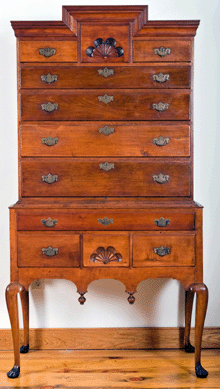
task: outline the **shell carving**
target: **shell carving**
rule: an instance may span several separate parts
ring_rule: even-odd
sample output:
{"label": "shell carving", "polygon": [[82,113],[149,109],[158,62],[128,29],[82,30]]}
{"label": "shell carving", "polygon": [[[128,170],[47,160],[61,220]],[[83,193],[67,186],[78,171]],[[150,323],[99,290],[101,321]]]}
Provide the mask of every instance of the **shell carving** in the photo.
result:
{"label": "shell carving", "polygon": [[93,262],[100,262],[104,264],[107,264],[111,262],[118,262],[122,261],[122,256],[120,253],[116,253],[116,249],[114,247],[110,246],[105,249],[104,247],[98,247],[95,254],[94,252],[90,257],[90,261]]}
{"label": "shell carving", "polygon": [[86,49],[86,53],[89,57],[100,56],[104,59],[106,59],[110,57],[121,57],[124,53],[124,51],[122,47],[116,47],[116,40],[113,38],[109,38],[105,41],[101,38],[97,38],[94,42],[94,46],[91,46]]}

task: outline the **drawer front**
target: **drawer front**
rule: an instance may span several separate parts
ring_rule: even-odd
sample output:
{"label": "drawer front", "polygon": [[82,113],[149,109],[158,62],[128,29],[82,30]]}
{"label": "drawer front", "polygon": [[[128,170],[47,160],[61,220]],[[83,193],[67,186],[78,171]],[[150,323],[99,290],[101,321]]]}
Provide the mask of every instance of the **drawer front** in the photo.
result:
{"label": "drawer front", "polygon": [[50,89],[96,88],[163,88],[189,88],[191,83],[191,68],[189,65],[173,66],[153,66],[149,65],[144,67],[143,66],[129,67],[112,67],[111,65],[105,67],[101,66],[89,67],[59,67],[55,66],[45,67],[25,67],[20,69],[20,84],[21,88],[27,89],[31,88]]}
{"label": "drawer front", "polygon": [[21,144],[21,155],[24,157],[32,156],[41,157],[66,157],[128,157],[190,157],[190,128],[188,124],[156,123],[158,124],[136,122],[132,123],[108,122],[86,122],[70,124],[40,124],[22,124],[20,128],[22,141]]}
{"label": "drawer front", "polygon": [[134,62],[173,62],[177,61],[182,62],[190,62],[192,55],[192,45],[191,41],[183,40],[174,41],[168,40],[145,40],[147,41],[139,40],[135,40],[133,43],[133,52]]}
{"label": "drawer front", "polygon": [[190,100],[190,91],[185,89],[181,90],[114,90],[110,90],[80,90],[61,92],[56,90],[52,91],[40,91],[36,92],[25,90],[21,95],[21,119],[30,121],[35,120],[130,120],[190,120],[189,104]]}
{"label": "drawer front", "polygon": [[181,210],[175,211],[168,209],[162,209],[159,211],[133,210],[126,211],[104,210],[89,210],[85,211],[81,210],[71,211],[65,212],[53,209],[49,209],[46,211],[33,211],[29,212],[25,211],[19,211],[17,220],[18,226],[18,230],[29,231],[45,231],[74,230],[78,231],[83,230],[92,231],[99,230],[103,231],[126,230],[156,230],[160,231],[171,230],[194,230],[195,226],[194,218],[195,218],[194,212],[184,211]]}
{"label": "drawer front", "polygon": [[55,40],[47,41],[37,41],[31,40],[33,41],[20,41],[20,62],[40,62],[44,63],[49,62],[47,63],[56,62],[77,62],[77,41],[53,41]]}
{"label": "drawer front", "polygon": [[133,267],[169,266],[195,266],[195,234],[181,234],[177,235],[165,234],[164,233],[159,235],[149,234],[133,234]]}
{"label": "drawer front", "polygon": [[72,234],[68,234],[62,235],[58,233],[47,233],[42,233],[36,234],[32,233],[26,234],[18,233],[18,266],[21,267],[79,267],[79,235]]}
{"label": "drawer front", "polygon": [[22,162],[22,196],[126,196],[190,196],[190,166],[189,162],[145,162],[122,160],[118,161],[112,160],[94,160],[86,162],[65,160],[40,159],[40,161],[26,160]]}
{"label": "drawer front", "polygon": [[83,234],[83,265],[86,267],[129,267],[129,243],[130,241],[129,234],[119,234],[115,235],[113,234],[109,235],[103,234]]}

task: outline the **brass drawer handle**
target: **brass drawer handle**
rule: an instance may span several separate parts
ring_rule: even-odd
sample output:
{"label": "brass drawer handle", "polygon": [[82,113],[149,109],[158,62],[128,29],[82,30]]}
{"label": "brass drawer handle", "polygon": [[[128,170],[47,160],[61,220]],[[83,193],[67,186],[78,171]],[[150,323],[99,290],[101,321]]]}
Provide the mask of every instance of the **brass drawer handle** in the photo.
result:
{"label": "brass drawer handle", "polygon": [[169,106],[169,104],[168,103],[164,103],[160,102],[158,103],[154,103],[152,104],[152,108],[160,112],[162,112],[168,110]]}
{"label": "brass drawer handle", "polygon": [[45,111],[50,113],[53,112],[53,111],[58,109],[58,104],[56,103],[52,103],[48,102],[47,104],[41,104],[41,109]]}
{"label": "brass drawer handle", "polygon": [[98,74],[104,76],[106,78],[110,76],[110,75],[114,75],[114,69],[110,69],[106,67],[103,69],[98,69]]}
{"label": "brass drawer handle", "polygon": [[152,77],[154,81],[161,83],[163,83],[169,80],[170,75],[168,74],[164,74],[160,72],[159,74],[154,74]]}
{"label": "brass drawer handle", "polygon": [[153,180],[158,183],[161,184],[163,184],[169,181],[169,175],[164,175],[161,173],[158,175],[153,175]]}
{"label": "brass drawer handle", "polygon": [[153,249],[155,254],[159,255],[160,256],[165,256],[171,253],[171,248],[169,247],[160,246],[159,248],[156,247]]}
{"label": "brass drawer handle", "polygon": [[103,264],[107,264],[113,262],[118,262],[122,261],[122,256],[120,253],[116,253],[116,249],[113,247],[110,246],[105,249],[104,247],[98,247],[95,254],[94,252],[90,257],[90,261],[93,262],[102,262]]}
{"label": "brass drawer handle", "polygon": [[171,54],[171,48],[164,48],[162,45],[160,48],[156,48],[154,49],[154,53],[155,55],[159,55],[160,57],[164,57]]}
{"label": "brass drawer handle", "polygon": [[42,248],[42,254],[44,254],[50,257],[54,256],[54,255],[58,254],[58,248],[53,248],[50,246],[47,247],[49,248]]}
{"label": "brass drawer handle", "polygon": [[114,163],[110,163],[106,162],[104,163],[100,163],[99,165],[100,169],[101,169],[107,172],[111,170],[112,169],[114,169]]}
{"label": "brass drawer handle", "polygon": [[159,138],[153,138],[153,140],[152,140],[155,145],[160,146],[164,146],[169,143],[169,137],[165,137],[165,138],[161,136],[157,137]]}
{"label": "brass drawer handle", "polygon": [[103,96],[98,96],[98,98],[99,102],[103,102],[104,104],[108,104],[110,102],[114,101],[114,96],[110,96],[106,94]]}
{"label": "brass drawer handle", "polygon": [[155,219],[155,221],[154,221],[157,226],[160,227],[164,227],[170,224],[170,219],[165,219],[162,217],[159,219]]}
{"label": "brass drawer handle", "polygon": [[48,146],[52,146],[58,143],[58,137],[54,137],[48,136],[47,138],[43,138],[41,139],[43,144],[47,145]]}
{"label": "brass drawer handle", "polygon": [[49,216],[48,219],[41,219],[42,224],[46,227],[50,228],[56,225],[57,223],[57,219],[52,220]]}
{"label": "brass drawer handle", "polygon": [[42,175],[41,178],[42,176],[42,181],[47,183],[50,184],[54,183],[54,182],[58,181],[58,175],[52,175],[49,173],[46,175]]}
{"label": "brass drawer handle", "polygon": [[51,50],[48,46],[45,48],[40,48],[39,50],[39,54],[45,56],[47,58],[52,56],[56,54],[56,49],[52,48]]}
{"label": "brass drawer handle", "polygon": [[112,133],[114,133],[114,128],[112,127],[108,127],[107,125],[102,128],[99,128],[99,133],[101,133],[107,136],[108,135]]}
{"label": "brass drawer handle", "polygon": [[46,75],[41,75],[41,80],[46,83],[49,84],[50,84],[57,81],[58,80],[58,76],[56,75],[52,75],[49,73]]}
{"label": "brass drawer handle", "polygon": [[102,218],[104,219],[98,219],[98,221],[99,223],[105,225],[103,226],[107,226],[112,223],[113,225],[113,219],[109,219],[106,217]]}

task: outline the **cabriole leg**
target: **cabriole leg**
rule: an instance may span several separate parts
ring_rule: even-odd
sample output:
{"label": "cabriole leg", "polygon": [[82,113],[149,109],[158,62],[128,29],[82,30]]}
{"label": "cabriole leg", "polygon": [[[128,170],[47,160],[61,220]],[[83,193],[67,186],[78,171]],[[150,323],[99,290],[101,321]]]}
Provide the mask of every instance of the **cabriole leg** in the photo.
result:
{"label": "cabriole leg", "polygon": [[27,353],[29,350],[29,292],[25,290],[23,290],[20,294],[21,301],[22,307],[23,318],[24,334],[24,343],[20,348],[20,353]]}
{"label": "cabriole leg", "polygon": [[194,296],[194,292],[190,290],[189,290],[185,292],[185,326],[184,343],[185,351],[188,353],[193,353],[195,352],[195,348],[191,345],[190,341],[190,337],[191,321],[193,304]]}
{"label": "cabriole leg", "polygon": [[20,371],[20,363],[19,340],[19,322],[18,313],[17,294],[19,293],[21,297],[22,304],[25,321],[25,332],[27,336],[28,330],[27,322],[26,320],[28,316],[27,311],[27,304],[24,303],[28,301],[24,297],[26,292],[24,287],[18,283],[12,283],[7,286],[6,291],[6,300],[10,321],[11,325],[13,342],[14,352],[14,367],[6,374],[10,378],[18,378]]}
{"label": "cabriole leg", "polygon": [[208,290],[205,284],[201,283],[197,284],[193,284],[189,287],[189,291],[192,292],[196,293],[197,296],[196,301],[196,311],[195,334],[195,370],[197,377],[202,378],[203,378],[207,377],[208,373],[202,366],[201,363],[201,351],[202,337],[204,325],[205,318],[207,309],[208,299]]}

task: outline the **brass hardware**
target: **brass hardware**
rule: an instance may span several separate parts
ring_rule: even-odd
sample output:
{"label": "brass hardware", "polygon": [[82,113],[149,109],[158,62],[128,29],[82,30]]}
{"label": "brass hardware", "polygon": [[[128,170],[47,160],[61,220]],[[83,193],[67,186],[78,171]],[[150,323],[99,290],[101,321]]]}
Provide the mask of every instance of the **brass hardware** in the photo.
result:
{"label": "brass hardware", "polygon": [[46,75],[41,75],[41,79],[42,81],[48,83],[46,84],[50,84],[58,80],[58,76],[56,75],[52,75],[49,73]]}
{"label": "brass hardware", "polygon": [[48,146],[52,146],[58,143],[58,137],[54,137],[54,138],[50,136],[46,137],[48,138],[43,138],[41,139],[43,144],[46,144]]}
{"label": "brass hardware", "polygon": [[116,40],[113,38],[109,38],[105,41],[101,38],[97,38],[94,42],[95,47],[93,46],[89,46],[86,50],[86,54],[90,57],[96,56],[100,56],[104,59],[106,59],[109,57],[119,57],[123,55],[124,51],[122,47],[116,47]]}
{"label": "brass hardware", "polygon": [[160,219],[156,219],[154,220],[155,224],[159,227],[164,227],[168,225],[169,223],[170,225],[170,219],[164,219],[162,216]]}
{"label": "brass hardware", "polygon": [[98,247],[95,254],[94,252],[90,257],[90,261],[93,262],[102,262],[103,264],[107,264],[111,262],[118,262],[122,261],[122,256],[120,253],[116,253],[116,251],[114,247],[108,246],[106,250],[104,247]]}
{"label": "brass hardware", "polygon": [[50,173],[46,175],[42,175],[42,181],[47,183],[50,184],[54,183],[54,182],[58,181],[58,175],[51,175]]}
{"label": "brass hardware", "polygon": [[52,103],[48,102],[47,104],[41,104],[41,109],[46,111],[47,112],[53,112],[53,111],[58,109],[58,104],[56,103]]}
{"label": "brass hardware", "polygon": [[169,105],[170,104],[166,103],[159,102],[158,104],[154,103],[152,104],[152,108],[160,112],[162,112],[166,110],[168,110],[169,106]]}
{"label": "brass hardware", "polygon": [[112,169],[114,169],[114,163],[110,163],[106,162],[104,163],[100,163],[99,165],[100,169],[102,169],[107,172],[111,170]]}
{"label": "brass hardware", "polygon": [[106,217],[102,218],[104,219],[98,219],[98,221],[99,223],[105,225],[103,226],[107,226],[112,223],[113,225],[113,219],[109,219]]}
{"label": "brass hardware", "polygon": [[108,135],[112,133],[114,133],[114,128],[112,127],[108,127],[107,125],[102,128],[99,128],[99,133],[101,133],[107,136]]}
{"label": "brass hardware", "polygon": [[103,102],[103,103],[107,104],[112,101],[114,101],[114,96],[110,96],[106,94],[103,96],[98,96],[98,98],[99,102]]}
{"label": "brass hardware", "polygon": [[52,227],[57,224],[57,220],[56,219],[52,220],[49,216],[47,220],[45,219],[41,219],[41,221],[44,226],[49,228]]}
{"label": "brass hardware", "polygon": [[49,248],[42,248],[42,253],[50,257],[54,256],[54,255],[58,254],[58,248],[53,248],[50,246],[47,247]]}
{"label": "brass hardware", "polygon": [[158,256],[163,256],[167,255],[171,253],[171,248],[169,247],[165,248],[164,246],[160,246],[159,248],[156,247],[153,249],[155,254],[160,255]]}
{"label": "brass hardware", "polygon": [[164,74],[160,72],[157,76],[157,74],[155,74],[152,76],[153,80],[159,82],[159,83],[163,83],[169,80],[170,75],[168,74]]}
{"label": "brass hardware", "polygon": [[114,75],[114,69],[110,69],[106,67],[103,69],[98,69],[98,74],[104,76],[106,78],[110,76],[110,75]]}
{"label": "brass hardware", "polygon": [[164,183],[169,181],[169,175],[164,175],[161,173],[158,175],[153,175],[153,180],[158,183],[160,184],[164,184]]}
{"label": "brass hardware", "polygon": [[160,48],[156,48],[154,49],[154,53],[155,55],[159,55],[160,57],[164,57],[170,54],[171,54],[171,49],[169,48],[164,48],[162,45]]}
{"label": "brass hardware", "polygon": [[48,57],[52,57],[51,56],[56,54],[56,49],[52,48],[54,49],[51,49],[47,46],[45,49],[41,48],[39,50],[39,54],[44,56],[48,58]]}
{"label": "brass hardware", "polygon": [[165,137],[165,138],[161,136],[157,137],[159,138],[153,138],[153,140],[152,140],[155,145],[160,146],[164,146],[169,143],[169,137]]}

